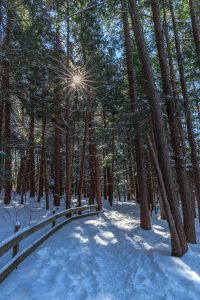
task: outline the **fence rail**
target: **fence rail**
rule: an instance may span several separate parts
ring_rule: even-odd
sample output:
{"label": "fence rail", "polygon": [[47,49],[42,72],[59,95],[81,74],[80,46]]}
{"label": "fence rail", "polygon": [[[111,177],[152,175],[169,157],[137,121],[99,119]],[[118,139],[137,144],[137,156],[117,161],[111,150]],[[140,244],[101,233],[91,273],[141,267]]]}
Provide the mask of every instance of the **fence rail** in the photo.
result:
{"label": "fence rail", "polygon": [[[0,243],[0,257],[6,253],[13,248],[13,253],[15,253],[13,258],[6,264],[0,269],[0,283],[5,280],[10,273],[28,256],[38,247],[53,234],[58,230],[67,224],[74,220],[98,214],[98,205],[96,204],[87,206],[71,208],[61,212],[55,214],[51,216],[31,227],[25,228],[17,232],[11,236],[7,239]],[[36,240],[30,245],[21,251],[17,252],[16,249],[20,250],[19,249],[19,242],[25,239],[42,228],[49,224],[52,224],[52,228]],[[56,220],[66,215],[67,219],[57,225],[55,224]],[[82,214],[72,215],[75,213],[79,213],[86,210],[89,211]]]}

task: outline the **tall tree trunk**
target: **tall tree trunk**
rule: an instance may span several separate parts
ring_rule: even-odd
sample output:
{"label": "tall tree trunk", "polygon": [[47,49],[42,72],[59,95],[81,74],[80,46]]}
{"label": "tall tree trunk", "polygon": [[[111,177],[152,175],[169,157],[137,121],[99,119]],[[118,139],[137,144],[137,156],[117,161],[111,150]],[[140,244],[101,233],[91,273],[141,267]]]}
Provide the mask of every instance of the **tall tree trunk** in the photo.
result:
{"label": "tall tree trunk", "polygon": [[108,198],[108,192],[107,177],[107,168],[105,167],[103,167],[103,171],[104,181],[104,199],[107,200]]}
{"label": "tall tree trunk", "polygon": [[45,194],[46,206],[46,210],[49,210],[49,190],[48,185],[47,172],[47,168],[46,151],[45,135],[46,125],[46,117],[43,109],[45,108],[43,106],[42,109],[42,141],[43,163],[43,182]]}
{"label": "tall tree trunk", "polygon": [[178,235],[178,239],[172,240],[172,255],[177,256],[182,256],[188,249],[185,235],[180,213],[177,199],[175,193],[172,179],[172,175],[169,156],[169,151],[166,136],[163,117],[161,108],[160,103],[160,99],[156,89],[155,81],[153,71],[149,54],[147,48],[137,9],[136,0],[129,0],[130,8],[130,12],[134,34],[135,36],[138,52],[143,69],[143,73],[146,80],[146,84],[147,94],[151,108],[156,145],[158,156],[159,164],[162,174],[168,200]]}
{"label": "tall tree trunk", "polygon": [[[2,149],[3,144],[2,146],[3,139],[2,141],[3,133],[3,128],[4,112],[4,105],[3,101],[0,101],[0,149],[2,152],[3,147]],[[1,193],[2,186],[3,170],[3,158],[0,157],[0,191]]]}
{"label": "tall tree trunk", "polygon": [[185,76],[184,64],[184,60],[182,54],[179,38],[178,33],[177,23],[174,11],[173,5],[171,0],[169,0],[169,5],[171,13],[173,27],[175,42],[177,58],[178,62],[178,66],[180,78],[182,93],[184,101],[184,109],[187,127],[188,133],[188,138],[191,151],[191,160],[193,169],[195,184],[199,216],[199,222],[200,220],[200,177],[199,164],[197,154],[197,150],[194,136],[194,132],[190,107],[190,102],[188,94]]}
{"label": "tall tree trunk", "polygon": [[[58,87],[56,87],[55,90],[55,122],[54,126],[55,140],[55,144],[54,148],[55,152],[55,168],[54,172],[55,176],[54,181],[55,179],[54,198],[54,205],[56,206],[60,206],[60,199],[61,189],[60,191],[61,184],[60,186],[61,178],[61,155],[60,151],[61,145],[61,134],[60,125],[61,127],[60,120],[60,99],[58,91]],[[56,51],[55,55],[57,58],[60,50],[60,44],[59,27],[57,27],[56,30],[56,40],[55,51]]]}
{"label": "tall tree trunk", "polygon": [[164,93],[166,107],[166,111],[167,111],[170,129],[171,141],[172,146],[174,155],[175,165],[180,193],[182,206],[183,210],[184,228],[185,234],[186,234],[187,242],[196,243],[196,236],[195,231],[194,216],[192,206],[192,202],[189,185],[188,179],[186,171],[185,159],[182,155],[181,151],[182,145],[180,148],[179,130],[178,126],[177,117],[175,113],[176,107],[174,103],[172,91],[169,78],[169,72],[166,59],[166,52],[165,52],[163,35],[160,20],[160,15],[159,2],[156,0],[151,0],[152,9],[153,13],[153,18],[156,36],[156,41],[159,59],[160,68],[162,77],[162,85]]}
{"label": "tall tree trunk", "polygon": [[[41,152],[40,162],[39,177],[39,183],[38,196],[37,201],[40,202],[40,201],[43,196],[44,179],[44,161],[45,159],[44,154],[45,156],[44,150],[45,150],[43,146],[43,137],[44,139],[43,131],[44,129],[42,128],[42,133]],[[45,125],[41,126],[43,127]]]}
{"label": "tall tree trunk", "polygon": [[[45,142],[45,138],[46,122],[46,118],[44,110],[43,103],[42,104],[42,128],[41,145],[41,156],[40,163],[39,180],[39,185],[38,198],[38,202],[40,202],[40,200],[43,195],[43,189],[45,186],[45,191],[46,189],[47,181],[45,183],[46,172],[46,155]],[[47,180],[47,177],[46,179]]]}
{"label": "tall tree trunk", "polygon": [[[6,101],[5,105],[4,118],[5,116],[4,123],[4,145],[5,143],[4,151],[7,157],[6,159],[5,157],[4,168],[4,177],[5,175],[4,184],[4,202],[5,204],[9,204],[11,199],[12,181],[12,169],[11,150],[11,137],[10,118],[11,110],[10,103]],[[9,79],[7,76],[6,79],[7,83],[9,80]],[[8,85],[7,88],[9,89]]]}
{"label": "tall tree trunk", "polygon": [[102,210],[102,206],[101,193],[101,185],[100,172],[99,157],[97,155],[97,151],[96,144],[93,144],[94,149],[93,153],[94,151],[94,156],[95,170],[95,174],[96,190],[96,195],[97,199],[98,209],[100,211]]}
{"label": "tall tree trunk", "polygon": [[[134,122],[134,127],[136,132],[135,139],[135,149],[136,155],[137,171],[139,191],[140,215],[140,224],[142,229],[149,230],[151,229],[151,224],[149,211],[148,200],[148,194],[146,177],[145,170],[145,166],[143,150],[142,145],[142,136],[140,128],[138,122]],[[129,88],[131,104],[131,108],[133,113],[136,111],[137,99],[137,93],[135,73],[134,68],[132,54],[132,50],[127,13],[125,12],[126,10],[125,0],[122,0],[123,22],[125,42],[125,47],[127,67],[129,83]]]}
{"label": "tall tree trunk", "polygon": [[24,164],[23,160],[25,159],[25,156],[20,156],[20,164],[17,175],[17,180],[16,191],[19,195],[21,192],[22,177],[23,171],[24,173],[23,168]]}
{"label": "tall tree trunk", "polygon": [[[92,133],[90,129],[90,123],[89,124],[89,147],[90,163],[89,161],[90,167],[90,189],[89,204],[94,204],[94,199],[96,194],[95,187],[95,173],[94,156],[92,144]],[[90,122],[90,120],[88,121]]]}
{"label": "tall tree trunk", "polygon": [[55,160],[55,180],[54,199],[54,205],[56,206],[60,206],[60,168],[61,164],[60,163],[61,159],[60,148],[61,139],[60,124],[60,116],[59,112],[56,113],[55,122]]}
{"label": "tall tree trunk", "polygon": [[171,209],[169,204],[166,190],[163,177],[162,174],[159,164],[158,159],[155,148],[154,149],[153,144],[149,136],[148,138],[148,144],[150,152],[152,156],[152,160],[153,160],[156,172],[157,172],[160,189],[161,193],[161,197],[163,201],[163,204],[165,209],[165,213],[167,218],[168,224],[170,230],[171,238],[172,250],[174,243],[176,246],[176,253],[175,253],[172,251],[172,255],[180,256],[179,255],[182,251],[182,249],[180,241],[175,222],[174,223],[174,218],[171,212]]}
{"label": "tall tree trunk", "polygon": [[[2,74],[2,90],[4,97],[5,101],[4,108],[4,142],[5,146],[4,151],[7,157],[4,162],[4,171],[5,175],[4,184],[4,202],[5,204],[9,204],[11,200],[12,180],[12,171],[11,148],[11,130],[10,123],[11,105],[10,100],[11,102],[10,95],[10,66],[7,59],[4,64]],[[10,6],[10,1],[8,1],[7,21],[6,28],[6,34],[4,47],[3,47],[8,57],[9,57],[10,45],[11,26],[12,14]]]}
{"label": "tall tree trunk", "polygon": [[128,146],[127,144],[128,150],[128,161],[129,177],[129,186],[130,200],[134,199],[133,198],[134,190],[134,178],[133,171],[132,154],[132,150],[131,152],[132,145],[130,137],[128,137]]}
{"label": "tall tree trunk", "polygon": [[81,158],[80,171],[79,181],[78,194],[78,206],[81,206],[81,202],[83,190],[84,172],[85,168],[86,150],[86,145],[88,133],[88,116],[86,111],[85,124],[84,137],[82,149],[82,154]]}
{"label": "tall tree trunk", "polygon": [[197,10],[196,1],[197,0],[189,0],[189,4],[191,17],[192,27],[193,35],[196,49],[198,64],[200,68],[200,38],[199,19]]}
{"label": "tall tree trunk", "polygon": [[108,188],[108,198],[111,208],[113,204],[113,181],[112,170],[109,164],[107,167],[107,172]]}
{"label": "tall tree trunk", "polygon": [[48,181],[47,172],[47,168],[46,153],[46,146],[43,147],[45,147],[45,151],[43,152],[45,152],[44,163],[44,186],[45,194],[46,206],[46,210],[49,210],[49,192]]}
{"label": "tall tree trunk", "polygon": [[[104,199],[107,200],[108,200],[108,184],[107,171],[107,167],[105,166],[103,166],[103,175],[104,179],[103,183],[104,187]],[[106,114],[104,108],[103,110],[103,114],[102,112],[103,118],[103,126],[105,130],[106,128]],[[103,152],[103,160],[105,160],[105,158],[107,155],[107,150],[106,148]],[[106,138],[105,136],[104,143],[106,143]]]}
{"label": "tall tree trunk", "polygon": [[[89,134],[90,140],[89,138],[90,146],[90,157],[91,163],[92,181],[93,179],[95,183],[96,197],[97,202],[98,206],[98,210],[102,210],[101,189],[100,168],[99,163],[99,159],[97,155],[97,149],[96,144],[94,141],[94,122],[92,117],[92,113],[90,111],[89,116]],[[92,192],[93,194],[93,190],[92,188]],[[93,198],[93,195],[92,196]]]}
{"label": "tall tree trunk", "polygon": [[[71,184],[72,178],[71,180],[72,174],[71,165],[72,161],[71,152],[70,132],[70,126],[69,123],[67,127],[66,140],[66,209],[70,208],[71,206]],[[69,116],[68,112],[70,112],[67,109],[67,116]],[[69,121],[69,117],[67,117],[68,123]]]}
{"label": "tall tree trunk", "polygon": [[[170,82],[172,89],[173,96],[175,100],[179,99],[178,98],[178,91],[177,84],[175,76],[174,64],[172,55],[171,50],[171,43],[168,31],[167,21],[166,10],[164,5],[164,30],[165,34],[168,58],[169,63],[170,77]],[[175,101],[175,109],[178,125],[180,137],[180,141],[181,147],[182,157],[186,157],[186,151],[185,138],[183,128],[181,112],[181,108],[179,103],[178,102],[178,101]]]}
{"label": "tall tree trunk", "polygon": [[[71,134],[70,105],[68,97],[66,100],[66,120],[67,124],[66,129],[66,188],[65,186],[66,194],[66,209],[69,209],[71,206],[71,195],[72,175],[72,164],[71,145],[71,138],[70,136]],[[69,8],[69,1],[67,1],[67,68],[69,68],[70,50],[70,27]]]}
{"label": "tall tree trunk", "polygon": [[34,110],[31,110],[30,120],[29,135],[29,167],[30,185],[30,197],[33,198],[34,198],[35,194],[35,166],[34,149],[34,129],[35,121]]}

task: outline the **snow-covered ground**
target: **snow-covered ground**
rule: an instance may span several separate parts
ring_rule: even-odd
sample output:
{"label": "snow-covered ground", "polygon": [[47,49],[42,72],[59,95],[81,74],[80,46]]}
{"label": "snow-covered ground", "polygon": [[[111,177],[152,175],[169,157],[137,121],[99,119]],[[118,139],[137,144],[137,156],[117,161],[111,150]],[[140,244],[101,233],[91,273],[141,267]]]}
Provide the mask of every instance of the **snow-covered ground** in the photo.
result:
{"label": "snow-covered ground", "polygon": [[188,253],[182,259],[170,257],[170,241],[166,222],[153,218],[153,231],[144,231],[140,229],[138,209],[137,204],[124,202],[116,205],[111,210],[104,202],[104,211],[101,215],[75,221],[69,224],[54,235],[29,257],[0,285],[0,300],[109,300],[121,300],[176,299],[185,300],[200,299],[200,230],[197,224],[199,245],[191,245]]}
{"label": "snow-covered ground", "polygon": [[20,195],[13,192],[12,195],[12,202],[8,205],[4,205],[3,201],[3,197],[4,196],[0,195],[0,242],[4,239],[13,234],[15,224],[19,221],[21,228],[33,225],[40,220],[52,215],[53,206],[52,203],[53,202],[52,195],[50,195],[50,210],[47,211],[45,208],[45,200],[41,201],[41,203],[37,203],[36,199],[32,199],[27,196],[25,200],[24,205],[20,205]]}

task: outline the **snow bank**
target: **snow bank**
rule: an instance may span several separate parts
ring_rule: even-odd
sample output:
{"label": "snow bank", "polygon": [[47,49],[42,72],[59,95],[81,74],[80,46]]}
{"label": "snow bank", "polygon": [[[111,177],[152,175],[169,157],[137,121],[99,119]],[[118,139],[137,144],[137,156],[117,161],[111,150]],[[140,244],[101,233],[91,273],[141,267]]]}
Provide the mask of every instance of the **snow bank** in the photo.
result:
{"label": "snow bank", "polygon": [[[132,203],[120,203],[111,210],[106,208],[99,218],[95,217],[76,221],[68,225],[53,236],[28,258],[24,261],[18,269],[11,274],[1,286],[0,300],[8,299],[13,300],[38,300],[42,299],[55,300],[125,300],[181,299],[194,300],[199,299],[200,291],[200,245],[191,245],[188,253],[182,258],[174,258],[170,256],[170,240],[166,222],[159,220],[155,217],[152,231],[144,231],[140,229],[138,207]],[[198,239],[200,243],[200,233],[198,227]]]}

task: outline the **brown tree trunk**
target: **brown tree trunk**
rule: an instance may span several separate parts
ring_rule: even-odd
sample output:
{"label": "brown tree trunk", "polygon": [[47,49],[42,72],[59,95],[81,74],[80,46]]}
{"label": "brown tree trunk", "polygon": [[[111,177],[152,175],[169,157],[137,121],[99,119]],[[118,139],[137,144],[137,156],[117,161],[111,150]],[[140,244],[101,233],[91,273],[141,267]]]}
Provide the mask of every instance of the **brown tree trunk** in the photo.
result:
{"label": "brown tree trunk", "polygon": [[[72,176],[72,163],[71,138],[70,136],[71,134],[70,105],[68,97],[66,100],[66,120],[67,124],[66,129],[66,185],[65,189],[66,195],[66,209],[69,209],[71,206],[71,196]],[[67,48],[67,68],[69,68],[70,50],[70,27],[69,8],[69,1],[67,1]]]}
{"label": "brown tree trunk", "polygon": [[[10,116],[11,112],[10,93],[10,68],[9,64],[6,59],[6,61],[3,66],[2,75],[2,84],[1,86],[5,101],[4,108],[4,142],[5,146],[4,151],[7,157],[4,162],[4,176],[5,174],[4,183],[4,202],[5,204],[9,204],[11,200],[12,182],[12,171],[11,148],[11,137]],[[10,46],[10,42],[11,26],[12,14],[10,6],[9,8],[10,1],[8,1],[7,21],[6,28],[6,34],[4,47],[3,47],[8,56],[9,56]]]}
{"label": "brown tree trunk", "polygon": [[[47,186],[46,169],[46,156],[45,139],[46,122],[46,118],[43,106],[42,108],[42,128],[41,145],[41,156],[40,163],[39,180],[39,185],[38,198],[38,202],[40,202],[40,200],[43,195],[43,189],[45,186],[45,190],[47,190]],[[46,182],[45,180],[46,177]]]}
{"label": "brown tree trunk", "polygon": [[88,133],[88,116],[86,111],[85,124],[84,137],[82,149],[82,154],[81,158],[80,171],[79,181],[78,194],[78,206],[81,206],[81,202],[83,189],[84,173],[85,167],[85,161],[86,149],[86,145]]}
{"label": "brown tree trunk", "polygon": [[39,174],[39,183],[38,194],[37,201],[40,202],[40,201],[43,196],[43,192],[44,180],[43,176],[44,172],[44,156],[43,149],[41,149],[40,167]]}
{"label": "brown tree trunk", "polygon": [[103,167],[103,171],[104,181],[104,199],[107,200],[108,198],[108,192],[107,177],[107,168],[105,167]]}
{"label": "brown tree trunk", "polygon": [[[55,91],[55,121],[54,126],[55,142],[54,146],[55,164],[55,168],[54,172],[55,176],[54,180],[55,182],[54,195],[54,205],[56,206],[60,206],[60,201],[61,189],[60,191],[61,183],[61,155],[60,151],[61,145],[61,134],[60,125],[61,127],[60,120],[60,99],[59,95],[58,86],[56,86]],[[59,25],[56,29],[55,50],[55,55],[57,59],[59,54],[60,48],[60,38]]]}
{"label": "brown tree trunk", "polygon": [[90,162],[90,189],[89,204],[94,204],[94,199],[96,194],[95,187],[95,173],[94,156],[92,144],[92,141],[91,130],[89,130],[89,146]]}
{"label": "brown tree trunk", "polygon": [[130,200],[134,199],[133,198],[134,190],[134,178],[133,174],[132,157],[132,150],[131,152],[132,145],[131,140],[128,136],[128,146],[127,144],[128,150],[128,161],[129,177],[129,186]]}
{"label": "brown tree trunk", "polygon": [[180,213],[177,199],[175,193],[172,179],[172,175],[169,156],[169,151],[166,136],[163,117],[161,108],[160,103],[160,99],[156,89],[155,81],[150,58],[147,48],[137,9],[136,0],[129,0],[130,8],[130,12],[132,23],[134,33],[139,56],[141,63],[143,67],[143,73],[145,77],[146,83],[147,94],[151,108],[156,145],[158,156],[159,166],[161,170],[168,200],[172,214],[178,236],[177,239],[172,240],[172,255],[177,256],[182,256],[188,249],[185,235]]}
{"label": "brown tree trunk", "polygon": [[184,229],[188,243],[196,243],[196,239],[194,219],[193,211],[192,206],[192,202],[188,180],[186,171],[185,158],[182,156],[179,135],[179,131],[176,113],[176,107],[174,103],[172,91],[169,78],[169,72],[166,59],[166,54],[164,46],[164,42],[160,20],[160,15],[159,2],[155,0],[151,0],[152,9],[153,13],[153,18],[156,36],[156,41],[159,59],[160,67],[162,78],[162,85],[164,93],[166,107],[166,111],[167,111],[170,129],[171,142],[173,150],[176,170],[181,200],[183,211]]}
{"label": "brown tree trunk", "polygon": [[[174,64],[172,55],[171,50],[171,42],[169,36],[167,24],[167,21],[166,10],[164,6],[164,27],[166,42],[168,58],[169,62],[170,78],[170,82],[172,89],[173,96],[175,100],[179,99],[178,98],[178,91],[177,84],[175,76]],[[185,138],[183,128],[181,113],[181,108],[179,103],[178,102],[178,101],[175,101],[175,114],[177,118],[178,125],[180,137],[179,139],[180,139],[182,157],[186,157],[186,153]]]}
{"label": "brown tree trunk", "polygon": [[95,174],[96,190],[96,195],[97,199],[98,209],[100,211],[102,210],[102,206],[101,193],[101,185],[100,172],[99,159],[97,155],[97,151],[96,146],[97,145],[93,144],[94,149],[93,153],[94,151],[94,156],[95,170]]}
{"label": "brown tree trunk", "polygon": [[196,0],[189,0],[189,4],[191,17],[192,27],[193,35],[196,49],[198,64],[200,68],[200,40],[199,19],[197,11],[196,2]]}
{"label": "brown tree trunk", "polygon": [[55,123],[55,181],[54,198],[54,205],[56,206],[60,206],[60,160],[61,162],[60,147],[61,139],[60,124],[59,119],[60,121],[60,117],[59,113],[56,114]]}
{"label": "brown tree trunk", "polygon": [[[170,231],[171,235],[172,253],[172,255],[177,256],[181,256],[182,254],[182,249],[179,237],[173,215],[172,215],[170,206],[168,200],[163,177],[160,168],[157,155],[150,137],[148,137],[148,144],[150,152],[152,156],[152,159],[154,163],[155,169],[157,173],[159,182],[160,189],[164,207],[165,209],[165,213],[167,218],[168,224]],[[176,252],[174,253],[173,249],[173,245],[177,246],[176,247]]]}
{"label": "brown tree trunk", "polygon": [[[107,171],[107,167],[105,166],[103,166],[103,175],[104,179],[103,183],[104,187],[104,199],[107,200],[108,200],[108,184]],[[104,108],[103,110],[103,126],[105,130],[106,128],[106,114]],[[107,155],[107,150],[106,148],[103,152],[103,160],[105,160],[105,158]],[[104,143],[106,143],[106,139],[105,137]]]}
{"label": "brown tree trunk", "polygon": [[42,146],[44,150],[43,149],[44,155],[44,160],[43,173],[44,181],[43,179],[44,185],[45,194],[46,206],[46,210],[49,210],[49,192],[47,172],[47,168],[46,151],[45,135],[46,121],[46,117],[44,115],[44,111],[43,113],[43,118],[42,116],[43,122],[43,126],[42,131],[43,129],[42,135],[43,133],[42,142]]}
{"label": "brown tree trunk", "polygon": [[[66,139],[66,209],[70,208],[71,206],[71,184],[72,178],[71,180],[72,174],[71,166],[72,162],[71,151],[70,134],[70,126],[69,124],[67,128]],[[69,123],[69,118],[68,116],[67,118],[67,119]],[[68,113],[67,112],[67,117],[68,115]]]}
{"label": "brown tree trunk", "polygon": [[5,204],[9,204],[11,200],[12,182],[12,170],[11,151],[11,138],[10,119],[10,110],[11,110],[9,101],[8,103],[7,101],[5,104],[5,112],[4,131],[4,140],[5,146],[4,151],[7,157],[5,160],[4,165],[4,177],[5,175],[4,184],[4,202]]}
{"label": "brown tree trunk", "polygon": [[[89,133],[90,151],[90,161],[91,159],[90,166],[91,164],[92,181],[94,181],[95,182],[96,198],[98,206],[98,210],[101,210],[102,208],[101,193],[101,185],[100,174],[99,159],[97,155],[97,149],[96,145],[94,141],[94,124],[92,116],[92,114],[90,111],[89,116]],[[92,187],[91,191],[92,193],[91,198],[93,198],[94,189]]]}
{"label": "brown tree trunk", "polygon": [[[3,101],[0,101],[0,150],[2,150],[2,149],[3,144],[2,146],[3,139],[2,141],[3,129],[4,111],[4,105]],[[3,158],[0,157],[0,191],[1,193],[2,186],[3,170]]]}
{"label": "brown tree trunk", "polygon": [[[151,229],[151,224],[149,211],[148,200],[148,194],[146,176],[145,171],[145,167],[144,156],[142,146],[142,137],[140,128],[138,122],[135,122],[134,127],[136,132],[135,139],[135,149],[136,155],[137,171],[139,191],[140,215],[140,224],[142,229],[149,230]],[[126,58],[127,64],[127,68],[129,83],[129,88],[131,104],[131,108],[133,113],[136,111],[137,95],[136,81],[134,68],[132,54],[131,40],[130,37],[128,19],[127,13],[125,12],[126,10],[125,0],[122,0],[123,22],[124,29],[125,45]]]}
{"label": "brown tree trunk", "polygon": [[[47,167],[46,156],[45,154],[44,161],[44,184],[45,194],[46,206],[46,210],[49,210],[49,190],[48,186],[47,171]],[[45,151],[46,153],[46,148]]]}
{"label": "brown tree trunk", "polygon": [[23,160],[26,159],[24,156],[21,156],[20,159],[20,164],[17,176],[17,182],[16,191],[19,195],[21,193],[22,177],[24,171],[23,167],[24,169],[24,164]]}
{"label": "brown tree trunk", "polygon": [[35,166],[34,149],[34,129],[35,121],[34,112],[32,109],[30,117],[29,137],[29,167],[30,185],[30,197],[33,198],[34,198],[35,194]]}
{"label": "brown tree trunk", "polygon": [[113,179],[111,167],[108,164],[107,168],[107,172],[108,188],[108,198],[111,208],[113,204]]}
{"label": "brown tree trunk", "polygon": [[188,133],[188,138],[191,151],[191,160],[193,169],[195,184],[199,216],[199,222],[200,220],[200,177],[199,164],[197,154],[197,150],[194,136],[194,132],[190,107],[190,102],[188,94],[186,82],[185,77],[184,62],[182,54],[181,49],[178,33],[177,23],[174,11],[173,5],[171,0],[169,0],[169,3],[172,19],[173,28],[175,41],[176,51],[179,71],[182,93],[184,101],[184,109],[187,127]]}
{"label": "brown tree trunk", "polygon": [[148,159],[147,168],[147,179],[148,195],[148,200],[149,208],[151,212],[151,216],[152,215],[152,211],[153,213],[155,207],[154,202],[153,187],[154,189],[152,178],[151,166],[151,162],[149,152],[148,155],[146,162]]}

